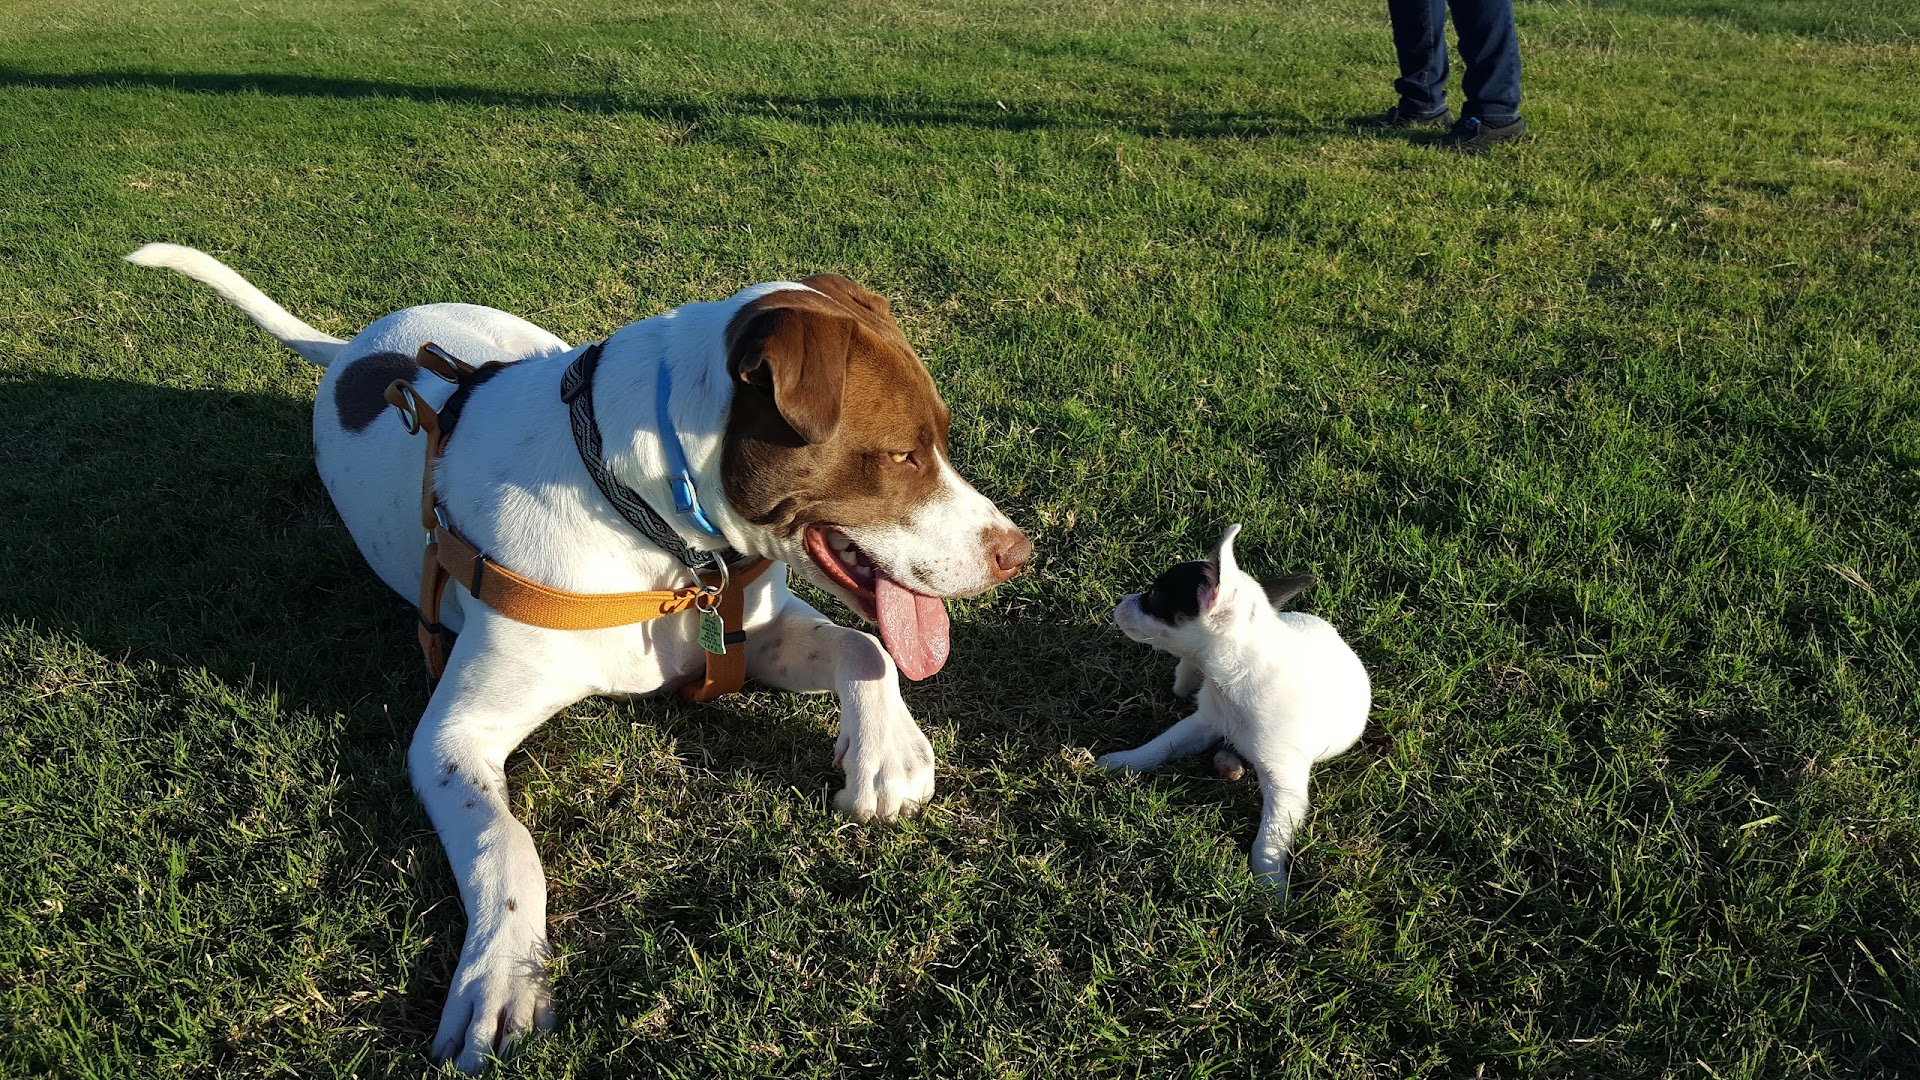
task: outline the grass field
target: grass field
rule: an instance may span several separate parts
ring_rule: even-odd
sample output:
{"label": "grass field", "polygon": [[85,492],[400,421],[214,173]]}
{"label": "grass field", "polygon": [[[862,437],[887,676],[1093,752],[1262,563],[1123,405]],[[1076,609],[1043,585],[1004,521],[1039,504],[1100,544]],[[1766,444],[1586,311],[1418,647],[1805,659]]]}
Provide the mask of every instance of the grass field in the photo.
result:
{"label": "grass field", "polygon": [[[1920,1075],[1920,706],[1920,275],[1920,7],[1904,2],[1524,2],[1519,8],[1532,143],[1487,159],[1459,159],[1352,123],[1390,102],[1391,54],[1380,1],[1036,3],[967,0],[707,3],[15,0],[0,31],[0,1076],[419,1076],[462,934],[454,883],[404,774],[404,746],[424,699],[406,608],[364,568],[314,475],[306,427],[316,373],[203,288],[116,261],[139,243],[166,239],[214,251],[316,326],[344,335],[402,305],[457,298],[518,311],[573,341],[755,280],[839,270],[887,294],[953,404],[956,459],[1038,542],[1037,572],[955,612],[955,662],[907,696],[942,757],[939,797],[916,822],[865,828],[828,814],[833,703],[760,692],[710,706],[581,704],[536,735],[508,771],[551,880],[561,1026],[510,1059],[502,1076],[1896,1077]],[[1236,520],[1249,569],[1319,574],[1304,606],[1342,626],[1375,673],[1374,737],[1322,770],[1284,911],[1244,872],[1258,796],[1194,766],[1130,780],[1094,771],[1089,753],[1132,745],[1176,717],[1170,667],[1106,625],[1108,605]]]}

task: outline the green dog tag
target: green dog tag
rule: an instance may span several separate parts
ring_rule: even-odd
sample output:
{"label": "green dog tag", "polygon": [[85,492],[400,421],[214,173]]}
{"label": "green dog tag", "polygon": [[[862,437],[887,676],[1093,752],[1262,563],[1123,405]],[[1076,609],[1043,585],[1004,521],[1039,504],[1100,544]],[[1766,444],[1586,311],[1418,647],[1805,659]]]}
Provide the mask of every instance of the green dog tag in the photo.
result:
{"label": "green dog tag", "polygon": [[703,610],[700,617],[699,640],[701,647],[707,652],[717,655],[726,655],[725,631],[723,621],[716,612]]}

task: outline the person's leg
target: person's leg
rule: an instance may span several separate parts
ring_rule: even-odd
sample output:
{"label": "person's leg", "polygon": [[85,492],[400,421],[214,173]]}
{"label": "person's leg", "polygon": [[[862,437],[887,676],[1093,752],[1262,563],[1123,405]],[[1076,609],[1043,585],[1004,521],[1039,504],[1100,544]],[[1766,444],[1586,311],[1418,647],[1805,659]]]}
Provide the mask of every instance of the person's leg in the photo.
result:
{"label": "person's leg", "polygon": [[1401,73],[1394,86],[1399,95],[1398,109],[1401,116],[1411,119],[1431,116],[1446,108],[1446,86],[1449,70],[1445,38],[1446,0],[1387,0],[1393,40]]}
{"label": "person's leg", "polygon": [[1511,123],[1520,113],[1520,60],[1512,0],[1451,0],[1450,4],[1464,69],[1462,92],[1466,100],[1461,115],[1497,127]]}

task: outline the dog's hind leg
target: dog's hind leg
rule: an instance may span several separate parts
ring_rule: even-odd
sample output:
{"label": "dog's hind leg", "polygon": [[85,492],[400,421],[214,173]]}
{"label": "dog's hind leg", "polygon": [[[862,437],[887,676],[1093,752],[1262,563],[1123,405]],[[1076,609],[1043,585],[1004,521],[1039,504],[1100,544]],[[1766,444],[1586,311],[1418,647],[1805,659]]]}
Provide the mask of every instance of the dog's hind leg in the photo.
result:
{"label": "dog's hind leg", "polygon": [[474,1073],[526,1031],[553,1024],[547,976],[546,891],[543,871],[529,831],[512,815],[503,766],[509,753],[550,715],[591,691],[561,676],[569,668],[562,654],[543,648],[545,634],[484,613],[466,624],[412,741],[409,758],[413,786],[442,840],[467,916],[466,935],[432,1051],[436,1061],[452,1060],[462,1072]]}
{"label": "dog's hind leg", "polygon": [[897,667],[878,640],[869,634],[833,623],[804,602],[787,595],[770,623],[750,633],[748,645],[748,676],[766,685],[802,692],[837,692],[841,705],[841,720],[834,761],[844,770],[847,785],[833,798],[836,811],[860,820],[891,818],[912,812],[933,796],[935,759],[931,745],[916,724],[901,695]]}

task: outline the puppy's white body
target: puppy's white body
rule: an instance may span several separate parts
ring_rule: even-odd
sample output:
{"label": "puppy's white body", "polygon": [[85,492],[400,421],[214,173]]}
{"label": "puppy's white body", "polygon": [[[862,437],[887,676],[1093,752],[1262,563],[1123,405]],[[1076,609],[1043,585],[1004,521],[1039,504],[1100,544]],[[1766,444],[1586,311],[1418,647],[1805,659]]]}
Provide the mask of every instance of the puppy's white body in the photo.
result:
{"label": "puppy's white body", "polygon": [[[436,475],[436,488],[455,528],[493,560],[546,585],[575,592],[610,593],[683,587],[687,570],[626,523],[593,486],[573,441],[559,382],[580,351],[529,322],[495,309],[463,304],[428,304],[387,315],[346,343],[307,326],[208,255],[157,243],[128,256],[137,264],[168,267],[212,285],[276,338],[328,370],[318,390],[313,427],[318,471],[355,542],[380,578],[410,603],[419,595],[424,534],[419,517],[423,442],[377,401],[381,382],[375,367],[350,375],[356,363],[386,352],[409,358],[427,341],[476,366],[498,361],[506,366],[470,396]],[[469,923],[433,1051],[472,1073],[526,1030],[550,1025],[544,874],[531,836],[510,810],[503,767],[510,752],[549,716],[585,696],[652,694],[697,676],[705,665],[694,618],[670,618],[601,630],[551,630],[513,621],[477,602],[456,582],[445,595],[441,620],[460,635],[414,736],[409,759],[414,786],[445,846]],[[776,281],[751,287],[723,301],[691,304],[621,328],[606,343],[594,394],[609,469],[655,507],[671,507],[665,452],[654,423],[658,368],[671,369],[670,412],[707,512],[724,539],[682,537],[695,546],[736,550],[793,565],[832,593],[846,594],[813,566],[799,539],[744,521],[723,495],[723,440],[736,388],[723,339],[730,319],[755,300],[808,285]],[[790,691],[838,693],[842,718],[833,756],[848,778],[834,805],[861,819],[910,813],[934,792],[934,754],[901,697],[896,663],[873,635],[835,624],[789,591],[785,566],[776,566],[746,590],[748,679]],[[933,496],[885,528],[848,533],[903,583],[928,596],[967,595],[1011,577],[1006,555],[969,546],[968,537],[1025,538],[939,454]],[[455,386],[422,372],[406,375],[436,409]]]}
{"label": "puppy's white body", "polygon": [[1307,811],[1310,766],[1348,750],[1363,734],[1371,699],[1370,681],[1361,661],[1330,624],[1310,614],[1278,611],[1258,582],[1238,570],[1231,551],[1238,524],[1223,536],[1217,558],[1219,585],[1196,617],[1171,626],[1144,613],[1139,594],[1124,598],[1115,609],[1115,621],[1130,637],[1178,656],[1174,688],[1179,695],[1195,694],[1196,710],[1144,746],[1100,757],[1100,767],[1139,772],[1213,749],[1222,742],[1256,771],[1263,798],[1263,817],[1250,857],[1253,872],[1285,893],[1290,841]]}

